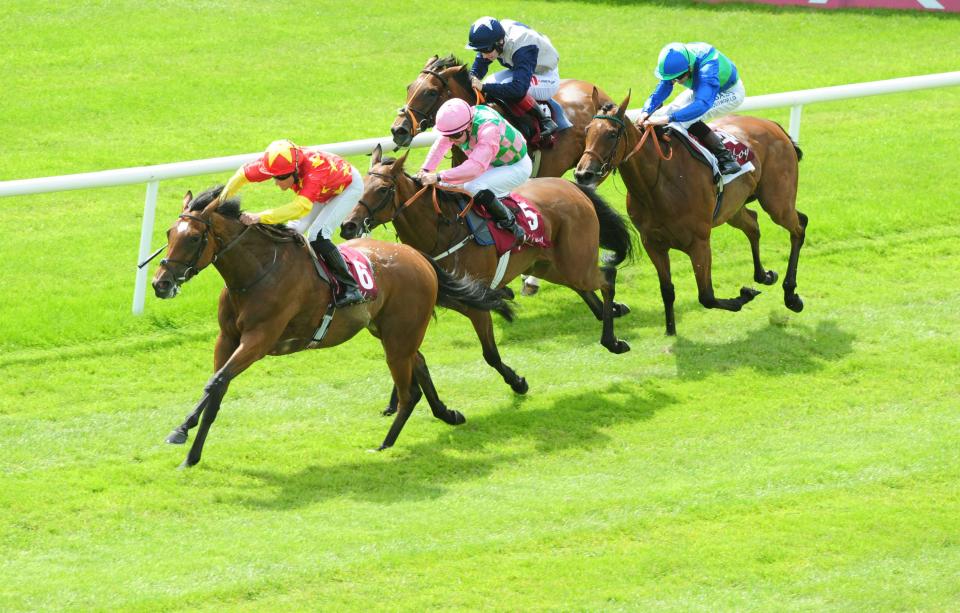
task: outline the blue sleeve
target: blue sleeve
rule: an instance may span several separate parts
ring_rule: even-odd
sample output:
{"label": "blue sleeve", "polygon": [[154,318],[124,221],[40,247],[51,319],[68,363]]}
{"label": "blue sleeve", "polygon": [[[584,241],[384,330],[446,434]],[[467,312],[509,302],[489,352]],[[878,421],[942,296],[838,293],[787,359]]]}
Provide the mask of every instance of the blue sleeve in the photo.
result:
{"label": "blue sleeve", "polygon": [[535,45],[528,45],[517,50],[513,55],[513,65],[510,69],[513,77],[511,81],[504,83],[484,83],[483,92],[488,95],[507,101],[517,100],[525,96],[531,84],[531,80],[535,69],[539,51]]}
{"label": "blue sleeve", "polygon": [[660,82],[651,95],[644,104],[643,111],[649,114],[662,106],[664,100],[671,94],[673,87],[672,81],[664,81],[666,80]]}
{"label": "blue sleeve", "polygon": [[670,121],[683,122],[695,120],[705,114],[713,105],[720,92],[719,73],[719,65],[716,61],[705,63],[697,72],[694,79],[694,100],[688,105],[672,113],[670,117]]}
{"label": "blue sleeve", "polygon": [[487,74],[489,66],[493,61],[485,59],[479,52],[476,55],[470,71],[472,75],[479,79],[483,79]]}

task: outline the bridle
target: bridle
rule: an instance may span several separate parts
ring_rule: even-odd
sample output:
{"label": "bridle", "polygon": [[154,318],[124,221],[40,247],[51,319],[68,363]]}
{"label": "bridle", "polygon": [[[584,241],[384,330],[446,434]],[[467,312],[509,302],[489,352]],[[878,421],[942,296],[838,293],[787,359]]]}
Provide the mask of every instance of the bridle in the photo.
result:
{"label": "bridle", "polygon": [[[410,105],[410,101],[414,98],[421,88],[423,84],[422,78],[417,80],[418,85],[408,97],[405,105],[399,109],[398,115],[407,115],[411,122],[412,128],[412,136],[416,135],[424,129],[429,128],[433,123],[435,115],[440,106],[444,100],[444,96],[437,96],[432,106],[425,111],[414,108]],[[446,92],[450,91],[449,80],[441,74],[442,73],[426,68],[420,71],[420,74],[427,74],[436,77],[442,84]]]}
{"label": "bridle", "polygon": [[[203,269],[197,266],[207,246],[212,229],[212,224],[201,217],[185,213],[178,215],[178,219],[195,221],[203,224],[204,228],[196,251],[189,262],[167,258],[162,259],[160,264],[170,269],[169,264],[174,264],[182,268],[181,274],[173,277],[178,284],[183,284],[199,273]],[[214,239],[223,246],[213,254],[210,263],[214,263],[227,252],[238,244],[252,226],[246,226],[239,234],[229,242],[223,245],[222,241],[217,235],[213,234]],[[276,263],[277,257],[277,248],[274,244],[274,256],[272,265],[252,283],[243,288],[227,288],[231,291],[245,292],[255,285],[270,272]]]}
{"label": "bridle", "polygon": [[626,130],[623,120],[614,115],[598,115],[593,115],[593,119],[601,119],[611,121],[617,125],[616,141],[614,145],[610,150],[609,155],[605,157],[598,154],[592,148],[584,151],[584,155],[590,156],[598,160],[601,164],[599,172],[602,177],[606,177],[608,173],[612,170],[614,166],[612,162],[618,150]]}
{"label": "bridle", "polygon": [[[358,205],[362,205],[368,212],[361,222],[361,233],[368,234],[375,226],[370,225],[375,221],[376,214],[387,206],[396,197],[396,181],[391,175],[372,171],[368,171],[368,175],[379,177],[388,182],[389,186],[380,201],[373,207],[367,204],[362,198],[358,201]],[[395,220],[404,209],[400,208],[393,216],[390,221]]]}

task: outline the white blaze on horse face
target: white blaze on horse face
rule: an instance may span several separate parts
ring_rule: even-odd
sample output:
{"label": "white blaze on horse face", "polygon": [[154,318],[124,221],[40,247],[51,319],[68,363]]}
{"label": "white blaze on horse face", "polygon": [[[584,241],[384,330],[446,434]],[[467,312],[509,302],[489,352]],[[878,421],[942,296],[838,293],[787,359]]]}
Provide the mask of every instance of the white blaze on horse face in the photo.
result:
{"label": "white blaze on horse face", "polygon": [[178,233],[183,234],[189,231],[190,225],[186,220],[182,220],[177,224],[176,229]]}

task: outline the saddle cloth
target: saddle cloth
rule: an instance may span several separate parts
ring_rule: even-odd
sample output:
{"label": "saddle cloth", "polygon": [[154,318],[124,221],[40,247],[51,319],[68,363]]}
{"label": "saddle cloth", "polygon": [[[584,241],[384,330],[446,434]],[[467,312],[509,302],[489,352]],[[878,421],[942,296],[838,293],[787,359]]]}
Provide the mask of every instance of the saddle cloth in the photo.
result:
{"label": "saddle cloth", "polygon": [[729,175],[720,175],[719,168],[717,164],[716,157],[680,124],[672,123],[668,125],[672,133],[681,136],[680,140],[684,143],[695,157],[712,168],[714,182],[718,183],[721,177],[725,185],[742,175],[755,169],[753,162],[756,158],[754,152],[745,144],[739,141],[732,135],[721,130],[714,130],[720,137],[726,149],[732,153],[742,168],[739,172]]}
{"label": "saddle cloth", "polygon": [[[528,246],[534,246],[540,248],[549,248],[553,245],[546,235],[542,215],[533,203],[514,192],[509,196],[501,198],[502,202],[513,212],[517,223],[526,233],[526,239],[524,243],[516,247],[511,251],[516,252]],[[484,208],[475,204],[474,209],[487,221],[487,225],[493,238],[498,257],[510,250],[515,238],[513,233],[498,227]]]}
{"label": "saddle cloth", "polygon": [[[374,277],[373,268],[369,259],[361,251],[345,245],[337,245],[352,276],[356,282],[365,301],[371,301],[377,297],[379,290]],[[335,291],[339,291],[339,285],[323,258],[317,257],[316,260],[321,273]]]}

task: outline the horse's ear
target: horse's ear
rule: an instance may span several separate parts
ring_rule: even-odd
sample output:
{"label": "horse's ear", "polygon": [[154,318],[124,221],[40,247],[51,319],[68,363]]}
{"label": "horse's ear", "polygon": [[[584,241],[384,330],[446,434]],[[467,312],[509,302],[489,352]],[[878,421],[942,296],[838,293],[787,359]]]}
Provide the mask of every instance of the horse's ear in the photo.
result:
{"label": "horse's ear", "polygon": [[184,208],[183,209],[184,211],[188,210],[189,206],[193,199],[192,191],[188,190],[185,195],[183,199],[183,204]]}
{"label": "horse's ear", "polygon": [[424,66],[424,68],[425,68],[429,67],[432,63],[439,59],[439,55],[434,55],[428,59]]}
{"label": "horse's ear", "polygon": [[382,146],[378,143],[374,149],[371,154],[371,160],[370,167],[372,168],[374,165],[379,164],[382,158]]}
{"label": "horse's ear", "polygon": [[397,160],[393,166],[394,171],[399,171],[403,169],[405,163],[410,152],[410,149],[407,149],[403,155],[399,158]]}
{"label": "horse's ear", "polygon": [[599,96],[599,92],[598,88],[594,85],[592,93],[592,100],[594,112],[598,112],[601,107]]}
{"label": "horse's ear", "polygon": [[622,119],[628,107],[632,93],[632,89],[629,90],[627,95],[620,105],[617,112],[617,117]]}

